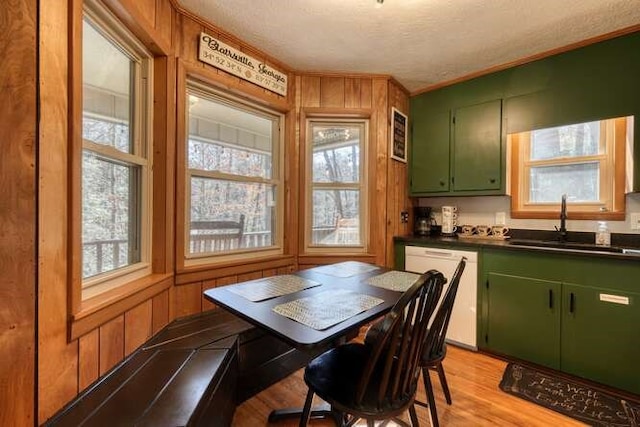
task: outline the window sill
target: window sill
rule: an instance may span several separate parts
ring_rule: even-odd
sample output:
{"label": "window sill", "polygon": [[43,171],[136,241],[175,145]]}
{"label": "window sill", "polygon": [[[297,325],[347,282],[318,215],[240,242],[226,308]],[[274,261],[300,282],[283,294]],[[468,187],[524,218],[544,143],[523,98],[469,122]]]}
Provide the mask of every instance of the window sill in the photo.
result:
{"label": "window sill", "polygon": [[74,340],[98,327],[121,314],[171,287],[173,280],[173,274],[153,274],[114,289],[82,302],[80,309],[77,313],[72,314],[69,327],[69,341]]}
{"label": "window sill", "polygon": [[186,266],[176,273],[175,285],[179,285],[191,283],[199,281],[231,276],[258,271],[289,266],[295,264],[295,257],[291,255],[278,255],[249,259],[238,259],[227,262],[211,264],[204,264],[192,266]]}

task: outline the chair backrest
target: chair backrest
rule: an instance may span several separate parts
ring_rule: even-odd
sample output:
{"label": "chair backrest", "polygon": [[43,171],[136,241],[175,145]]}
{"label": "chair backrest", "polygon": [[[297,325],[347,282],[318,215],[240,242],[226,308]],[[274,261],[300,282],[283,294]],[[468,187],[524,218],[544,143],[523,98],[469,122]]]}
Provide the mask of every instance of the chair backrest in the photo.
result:
{"label": "chair backrest", "polygon": [[425,341],[429,321],[436,307],[446,280],[440,271],[432,270],[421,276],[401,297],[391,310],[383,319],[376,339],[372,348],[357,389],[356,404],[360,404],[367,393],[377,392],[376,400],[379,407],[388,406],[393,407],[396,401],[407,401],[407,397],[415,393],[418,378],[420,358]]}
{"label": "chair backrest", "polygon": [[458,264],[456,269],[443,298],[434,316],[433,322],[431,324],[426,339],[427,341],[423,351],[423,360],[427,361],[435,358],[439,355],[443,353],[443,347],[445,342],[445,338],[448,326],[460,281],[466,265],[466,258],[462,257]]}

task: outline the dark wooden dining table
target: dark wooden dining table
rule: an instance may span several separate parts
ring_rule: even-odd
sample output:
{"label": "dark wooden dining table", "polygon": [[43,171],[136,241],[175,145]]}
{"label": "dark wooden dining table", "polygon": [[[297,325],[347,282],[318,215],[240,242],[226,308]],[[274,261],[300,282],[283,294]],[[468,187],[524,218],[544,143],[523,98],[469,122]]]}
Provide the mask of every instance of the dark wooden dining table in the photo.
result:
{"label": "dark wooden dining table", "polygon": [[[278,337],[299,350],[315,354],[321,351],[342,343],[347,336],[355,336],[360,327],[385,314],[392,308],[402,293],[370,285],[366,282],[370,277],[379,275],[391,270],[379,267],[373,270],[344,277],[327,273],[327,267],[323,266],[300,271],[293,274],[302,278],[316,282],[320,285],[292,293],[256,302],[250,300],[232,291],[232,286],[244,286],[247,282],[210,289],[204,292],[205,297],[209,300],[254,325]],[[344,290],[380,298],[383,302],[367,310],[323,330],[317,330],[277,313],[272,309],[277,305],[316,295],[322,292]],[[300,415],[300,410],[296,409],[275,410],[269,417],[269,422]],[[313,412],[313,416],[337,416],[326,406]],[[333,264],[332,269],[339,272],[342,264]]]}

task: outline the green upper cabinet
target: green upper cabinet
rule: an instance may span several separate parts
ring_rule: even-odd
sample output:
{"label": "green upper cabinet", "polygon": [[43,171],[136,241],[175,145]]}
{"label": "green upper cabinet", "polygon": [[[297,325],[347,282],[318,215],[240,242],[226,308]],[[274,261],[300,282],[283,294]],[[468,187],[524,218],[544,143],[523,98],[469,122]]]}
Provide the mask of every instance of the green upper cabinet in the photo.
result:
{"label": "green upper cabinet", "polygon": [[[505,178],[504,145],[497,149],[499,142],[503,145],[507,134],[543,128],[625,116],[634,116],[634,162],[640,161],[640,46],[640,31],[608,40],[412,96],[410,100],[411,121],[413,125],[412,149],[413,159],[410,172],[412,181],[411,192],[413,196],[470,195],[505,194]],[[633,191],[640,191],[640,168],[634,168]],[[494,123],[500,112],[502,127]],[[441,185],[444,176],[450,181]],[[499,129],[503,134],[496,138]]]}
{"label": "green upper cabinet", "polygon": [[456,192],[471,192],[487,190],[500,190],[502,181],[502,145],[501,130],[502,104],[501,99],[489,102],[457,109],[453,116],[452,137],[452,189]]}
{"label": "green upper cabinet", "polygon": [[418,196],[467,195],[482,195],[503,194],[503,170],[502,103],[501,99],[445,111],[420,110],[419,105],[412,109],[413,125],[411,151],[410,187],[412,195]]}
{"label": "green upper cabinet", "polygon": [[410,190],[412,194],[449,192],[450,186],[450,164],[449,160],[450,148],[450,112],[445,112],[427,114],[414,113],[413,126],[413,142],[411,146],[411,157]]}

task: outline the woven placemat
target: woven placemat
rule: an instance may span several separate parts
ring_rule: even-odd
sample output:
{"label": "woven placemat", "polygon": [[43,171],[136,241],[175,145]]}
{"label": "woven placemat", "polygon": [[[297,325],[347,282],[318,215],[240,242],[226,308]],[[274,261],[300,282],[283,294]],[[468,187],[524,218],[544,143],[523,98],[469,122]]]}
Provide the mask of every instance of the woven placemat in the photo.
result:
{"label": "woven placemat", "polygon": [[272,310],[277,313],[314,329],[321,330],[328,328],[360,313],[370,309],[382,303],[383,300],[375,297],[346,290],[331,290],[275,306]]}
{"label": "woven placemat", "polygon": [[578,420],[592,426],[607,427],[635,427],[640,426],[640,402],[631,402],[621,397],[598,388],[515,363],[509,363],[506,368],[499,387],[503,391]]}
{"label": "woven placemat", "polygon": [[398,271],[391,271],[369,278],[367,283],[374,286],[394,291],[404,292],[408,289],[420,278],[420,274]]}
{"label": "woven placemat", "polygon": [[284,295],[321,285],[320,283],[311,280],[305,279],[295,275],[281,275],[271,277],[258,279],[227,287],[229,291],[241,296],[253,302],[257,302]]}
{"label": "woven placemat", "polygon": [[346,278],[378,269],[380,268],[376,265],[355,261],[348,261],[315,268],[314,271],[320,273],[337,277]]}

